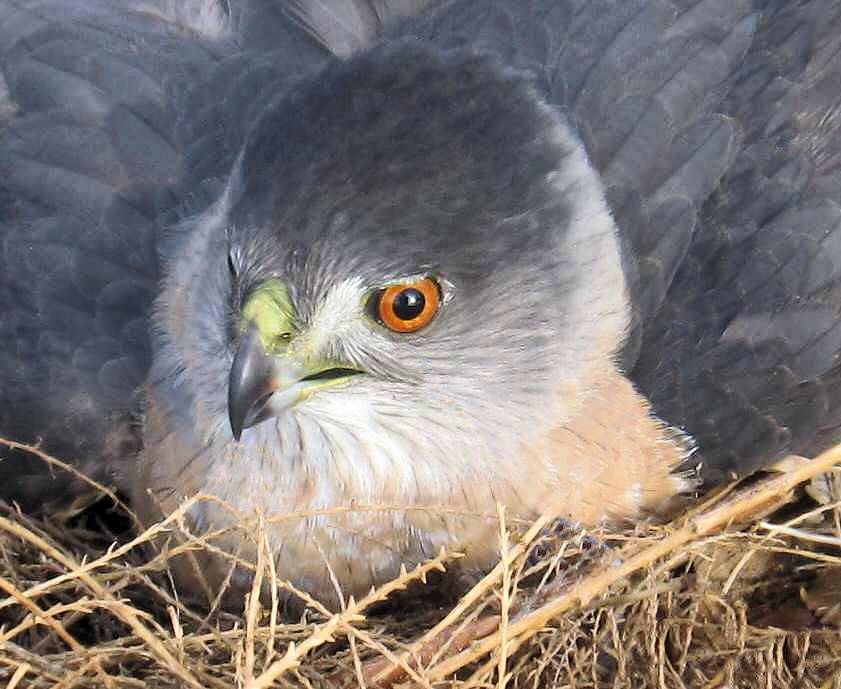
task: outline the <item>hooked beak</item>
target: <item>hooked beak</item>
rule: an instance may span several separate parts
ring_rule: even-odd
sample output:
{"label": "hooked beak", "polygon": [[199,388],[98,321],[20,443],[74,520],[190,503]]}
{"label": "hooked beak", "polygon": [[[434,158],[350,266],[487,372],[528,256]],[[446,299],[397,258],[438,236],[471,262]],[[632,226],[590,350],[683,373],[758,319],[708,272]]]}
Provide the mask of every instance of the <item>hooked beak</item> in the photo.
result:
{"label": "hooked beak", "polygon": [[235,439],[239,440],[243,430],[274,416],[305,398],[314,390],[341,382],[361,371],[323,363],[304,363],[287,353],[272,355],[265,350],[257,325],[251,324],[243,335],[230,370],[228,388],[228,410],[231,429]]}
{"label": "hooked beak", "polygon": [[247,329],[240,343],[229,374],[228,399],[228,409],[231,428],[234,438],[239,440],[243,429],[256,423],[255,416],[261,412],[274,390],[273,365],[271,357],[266,353],[261,341],[257,327],[253,325]]}

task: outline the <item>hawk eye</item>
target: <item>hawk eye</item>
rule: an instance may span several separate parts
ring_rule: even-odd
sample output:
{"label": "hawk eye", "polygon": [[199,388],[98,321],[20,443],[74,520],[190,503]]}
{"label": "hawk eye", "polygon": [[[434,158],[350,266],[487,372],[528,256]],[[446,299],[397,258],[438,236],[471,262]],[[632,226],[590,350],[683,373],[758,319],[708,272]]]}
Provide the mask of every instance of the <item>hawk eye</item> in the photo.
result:
{"label": "hawk eye", "polygon": [[415,332],[429,324],[438,312],[441,299],[440,289],[436,281],[431,278],[424,278],[415,282],[394,284],[374,294],[374,315],[377,321],[396,332],[405,333]]}

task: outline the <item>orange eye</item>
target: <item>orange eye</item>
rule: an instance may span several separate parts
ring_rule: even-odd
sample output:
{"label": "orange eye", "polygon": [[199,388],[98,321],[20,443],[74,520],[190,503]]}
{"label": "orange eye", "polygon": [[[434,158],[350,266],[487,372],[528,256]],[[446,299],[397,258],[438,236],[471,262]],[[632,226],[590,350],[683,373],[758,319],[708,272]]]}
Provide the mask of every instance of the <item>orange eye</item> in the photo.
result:
{"label": "orange eye", "polygon": [[430,278],[425,278],[415,282],[391,285],[376,295],[375,315],[378,321],[395,332],[406,333],[414,332],[428,325],[438,312],[441,299],[440,289],[436,281]]}

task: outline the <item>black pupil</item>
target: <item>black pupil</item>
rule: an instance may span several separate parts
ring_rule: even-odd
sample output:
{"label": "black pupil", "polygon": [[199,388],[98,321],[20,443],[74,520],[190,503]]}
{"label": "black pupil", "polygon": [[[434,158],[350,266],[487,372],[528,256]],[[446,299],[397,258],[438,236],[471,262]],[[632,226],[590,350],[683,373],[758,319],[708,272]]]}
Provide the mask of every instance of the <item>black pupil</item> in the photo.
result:
{"label": "black pupil", "polygon": [[412,288],[407,288],[402,291],[395,297],[393,305],[393,312],[399,319],[408,321],[416,318],[422,314],[425,306],[425,297],[419,290]]}

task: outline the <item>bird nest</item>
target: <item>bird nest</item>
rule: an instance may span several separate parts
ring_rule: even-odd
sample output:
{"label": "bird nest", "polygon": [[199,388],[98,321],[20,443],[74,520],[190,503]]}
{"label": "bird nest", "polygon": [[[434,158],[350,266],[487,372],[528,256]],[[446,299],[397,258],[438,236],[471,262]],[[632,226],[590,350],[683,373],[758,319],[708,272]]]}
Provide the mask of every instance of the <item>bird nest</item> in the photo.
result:
{"label": "bird nest", "polygon": [[[213,546],[211,536],[190,534],[182,516],[198,495],[164,521],[137,533],[111,493],[83,512],[35,520],[8,506],[0,506],[0,680],[11,689],[50,687],[415,687],[742,687],[841,688],[841,479],[835,467],[841,460],[841,448],[807,462],[791,462],[777,470],[722,488],[665,526],[646,522],[623,529],[589,531],[543,518],[532,524],[515,523],[499,512],[500,562],[480,580],[444,583],[459,554],[445,551],[358,599],[346,599],[340,612],[331,612],[276,577],[266,547],[258,547],[252,587],[236,614],[210,591],[189,601],[179,594],[167,567],[171,558]],[[304,610],[291,621],[280,602],[293,592]],[[181,535],[168,546],[149,546],[166,535]],[[247,529],[260,546],[260,528]]]}

